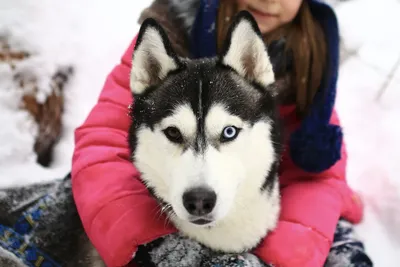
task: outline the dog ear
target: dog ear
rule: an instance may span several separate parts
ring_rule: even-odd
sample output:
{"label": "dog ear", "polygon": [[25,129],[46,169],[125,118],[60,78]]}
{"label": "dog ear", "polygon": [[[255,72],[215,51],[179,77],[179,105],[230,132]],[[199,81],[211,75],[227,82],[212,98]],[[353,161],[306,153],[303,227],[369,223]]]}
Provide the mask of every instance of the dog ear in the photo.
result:
{"label": "dog ear", "polygon": [[149,87],[157,85],[166,77],[169,72],[177,70],[181,67],[181,63],[173,49],[167,35],[161,26],[152,18],[148,18],[143,22],[139,32],[138,38],[133,52],[132,61],[132,67],[130,75],[130,87],[133,94],[143,94]]}
{"label": "dog ear", "polygon": [[235,17],[228,31],[227,35],[220,59],[222,64],[235,70],[240,75],[252,82],[256,82],[266,88],[273,88],[267,86],[275,82],[275,78],[272,65],[260,31],[256,22],[252,15],[247,11],[240,11]]}

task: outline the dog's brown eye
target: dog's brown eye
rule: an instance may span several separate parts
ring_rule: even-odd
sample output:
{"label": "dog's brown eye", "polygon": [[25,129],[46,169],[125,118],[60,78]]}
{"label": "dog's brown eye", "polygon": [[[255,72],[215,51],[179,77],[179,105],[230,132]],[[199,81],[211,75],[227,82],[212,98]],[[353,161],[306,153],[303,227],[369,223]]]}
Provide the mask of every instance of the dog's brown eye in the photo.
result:
{"label": "dog's brown eye", "polygon": [[178,128],[174,127],[169,127],[164,130],[163,131],[166,137],[172,142],[177,143],[181,143],[183,142],[183,138],[181,133],[180,132]]}

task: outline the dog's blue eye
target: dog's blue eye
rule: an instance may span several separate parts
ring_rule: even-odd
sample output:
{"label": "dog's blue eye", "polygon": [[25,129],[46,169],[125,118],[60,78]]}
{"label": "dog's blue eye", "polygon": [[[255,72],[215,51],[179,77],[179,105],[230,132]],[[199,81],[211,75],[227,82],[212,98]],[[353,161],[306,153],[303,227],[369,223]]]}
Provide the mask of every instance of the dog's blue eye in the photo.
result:
{"label": "dog's blue eye", "polygon": [[224,128],[221,137],[221,141],[223,142],[230,141],[236,138],[239,133],[240,129],[237,128],[233,126],[228,126]]}

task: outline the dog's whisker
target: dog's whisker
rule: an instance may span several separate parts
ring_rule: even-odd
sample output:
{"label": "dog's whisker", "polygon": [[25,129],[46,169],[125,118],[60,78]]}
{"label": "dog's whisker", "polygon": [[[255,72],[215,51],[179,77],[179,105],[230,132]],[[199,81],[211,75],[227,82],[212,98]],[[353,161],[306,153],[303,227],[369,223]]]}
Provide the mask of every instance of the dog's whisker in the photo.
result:
{"label": "dog's whisker", "polygon": [[164,212],[166,216],[166,219],[164,223],[164,227],[166,227],[168,223],[172,222],[171,221],[171,218],[173,215],[174,214],[172,206],[169,204],[165,205],[164,208],[163,212]]}
{"label": "dog's whisker", "polygon": [[153,213],[154,211],[154,219],[158,220],[162,216],[162,212],[160,207],[158,206],[156,206],[156,208],[155,206],[151,212]]}

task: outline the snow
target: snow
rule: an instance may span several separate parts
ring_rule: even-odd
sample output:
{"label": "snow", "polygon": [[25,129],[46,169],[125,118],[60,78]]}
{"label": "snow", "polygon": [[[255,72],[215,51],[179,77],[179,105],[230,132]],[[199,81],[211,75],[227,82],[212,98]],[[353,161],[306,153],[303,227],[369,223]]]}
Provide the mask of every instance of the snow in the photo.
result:
{"label": "snow", "polygon": [[400,29],[395,25],[400,25],[400,1],[390,0],[381,1],[367,0],[351,0],[337,6],[336,10],[345,45],[357,50],[356,54],[343,63],[341,67],[338,89],[337,108],[343,124],[349,156],[348,167],[348,180],[351,186],[362,194],[365,201],[365,217],[363,223],[357,227],[357,233],[364,240],[367,251],[371,256],[376,266],[398,266],[400,259],[400,179],[398,175],[400,168],[395,151],[400,151],[400,124],[398,123],[400,114],[399,102],[400,98]]}
{"label": "snow", "polygon": [[[54,161],[50,168],[43,168],[36,164],[32,148],[36,129],[28,114],[18,109],[17,101],[21,96],[21,92],[9,90],[13,82],[10,78],[10,69],[0,63],[0,120],[2,127],[0,131],[0,187],[49,180],[63,176],[70,170],[73,147],[73,130],[82,123],[95,103],[107,75],[120,58],[139,28],[137,21],[138,15],[151,1],[118,0],[114,1],[102,0],[42,0],[39,5],[36,0],[0,0],[0,34],[11,33],[16,44],[32,52],[35,56],[23,66],[17,67],[41,73],[41,98],[46,94],[46,77],[59,65],[72,64],[76,73],[66,88],[66,108],[63,117],[64,130],[62,138],[56,147]],[[345,46],[358,52],[349,57],[341,66],[338,90],[337,108],[343,124],[349,156],[348,179],[351,186],[362,194],[366,205],[366,214],[363,223],[357,226],[357,232],[365,242],[366,247],[376,266],[395,267],[400,261],[400,179],[397,175],[400,171],[395,151],[400,151],[400,108],[398,104],[400,99],[400,29],[400,0],[348,0],[335,5]],[[40,69],[31,68],[38,65],[32,61],[39,61]]]}
{"label": "snow", "polygon": [[[58,66],[65,64],[72,64],[75,69],[75,75],[65,90],[66,107],[63,119],[64,128],[62,138],[55,148],[55,158],[51,168],[43,168],[37,164],[33,150],[34,137],[36,133],[32,120],[26,112],[18,110],[18,100],[21,96],[21,92],[9,90],[12,84],[9,68],[0,63],[0,122],[5,126],[0,132],[0,172],[1,176],[0,186],[50,180],[56,177],[63,177],[70,169],[73,150],[73,132],[84,120],[95,103],[108,73],[119,61],[121,56],[139,29],[137,22],[138,16],[141,10],[149,5],[149,1],[136,1],[120,0],[116,1],[98,0],[88,0],[84,1],[76,0],[67,1],[55,0],[42,0],[39,5],[35,0],[16,0],[10,1],[2,0],[0,4],[0,36],[7,33],[11,33],[13,42],[36,55],[34,60],[39,60],[41,64],[26,63],[29,71],[40,71],[29,66],[41,66],[43,81],[39,81],[41,85],[40,92],[45,94],[47,84],[45,80]],[[8,77],[7,81],[2,77]]]}

